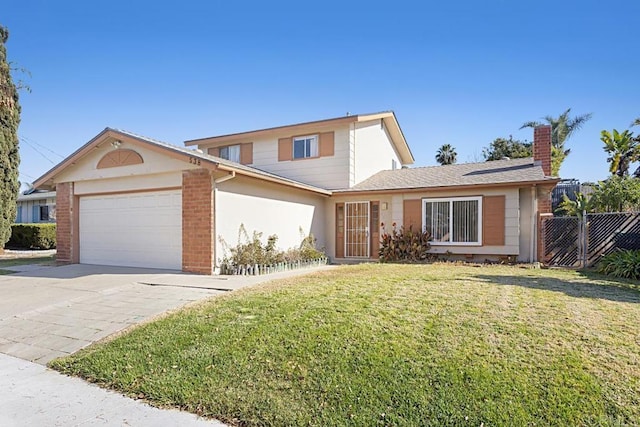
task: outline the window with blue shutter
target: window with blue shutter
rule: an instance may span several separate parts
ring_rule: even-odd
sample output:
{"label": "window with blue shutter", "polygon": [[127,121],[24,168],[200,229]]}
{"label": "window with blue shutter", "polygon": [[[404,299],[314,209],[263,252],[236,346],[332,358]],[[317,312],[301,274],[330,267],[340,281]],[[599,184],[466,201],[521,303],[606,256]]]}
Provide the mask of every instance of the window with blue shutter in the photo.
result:
{"label": "window with blue shutter", "polygon": [[18,206],[17,208],[16,221],[14,222],[18,223],[22,223],[22,206]]}

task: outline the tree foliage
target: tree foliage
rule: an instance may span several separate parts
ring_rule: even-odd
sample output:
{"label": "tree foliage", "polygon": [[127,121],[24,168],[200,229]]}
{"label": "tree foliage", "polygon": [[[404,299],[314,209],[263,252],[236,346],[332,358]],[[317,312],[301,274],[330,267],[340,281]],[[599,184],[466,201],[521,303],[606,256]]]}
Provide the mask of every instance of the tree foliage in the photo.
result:
{"label": "tree foliage", "polygon": [[2,249],[11,236],[11,224],[15,221],[16,211],[16,201],[20,185],[18,179],[19,155],[18,128],[20,120],[20,108],[17,89],[12,79],[10,65],[7,60],[6,51],[6,44],[9,33],[5,27],[0,26],[0,163],[1,167],[0,174],[0,247]]}
{"label": "tree foliage", "polygon": [[591,113],[581,115],[574,117],[569,116],[571,109],[569,108],[557,117],[547,115],[543,118],[544,122],[536,121],[525,122],[519,129],[527,127],[534,128],[541,125],[548,124],[552,126],[552,158],[551,171],[553,176],[559,176],[559,171],[562,164],[565,159],[570,153],[570,149],[565,149],[565,142],[592,117]]}
{"label": "tree foliage", "polygon": [[626,130],[621,133],[614,129],[612,133],[604,129],[601,133],[601,139],[605,145],[604,149],[609,155],[606,161],[610,163],[610,173],[621,177],[628,176],[631,163],[640,160],[640,140],[633,137],[633,133],[628,130]]}
{"label": "tree foliage", "polygon": [[587,198],[583,193],[577,192],[575,200],[572,200],[565,194],[562,195],[562,200],[556,210],[556,212],[569,216],[576,216],[581,218],[584,212],[591,212],[592,208],[591,199]]}
{"label": "tree foliage", "polygon": [[449,144],[444,144],[439,148],[435,157],[436,161],[442,165],[446,165],[455,164],[457,160],[457,153],[454,148]]}
{"label": "tree foliage", "polygon": [[629,177],[622,177],[614,175],[606,180],[599,182],[589,201],[590,210],[596,212],[613,212],[640,211],[640,179]]}
{"label": "tree foliage", "polygon": [[514,140],[510,134],[509,139],[501,138],[495,139],[489,146],[484,148],[482,153],[485,160],[499,160],[505,158],[524,158],[532,156],[532,144],[527,142],[523,142],[519,140]]}

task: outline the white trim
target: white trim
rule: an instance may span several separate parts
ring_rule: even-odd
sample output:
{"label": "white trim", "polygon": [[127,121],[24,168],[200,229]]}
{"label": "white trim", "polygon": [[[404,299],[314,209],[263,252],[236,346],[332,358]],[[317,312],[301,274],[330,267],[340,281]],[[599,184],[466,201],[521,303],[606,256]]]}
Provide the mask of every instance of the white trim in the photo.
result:
{"label": "white trim", "polygon": [[[319,134],[313,134],[315,135],[297,136],[292,138],[292,159],[303,159],[319,157]],[[303,157],[295,157],[295,145],[296,141],[305,141],[305,145],[304,149],[305,152]],[[315,144],[315,155],[313,155],[313,147],[310,146],[309,153],[306,152],[306,140],[312,140],[312,144]]]}
{"label": "white trim", "polygon": [[[453,230],[453,202],[458,201],[478,201],[478,241],[474,242],[454,242],[450,240],[448,242],[430,241],[431,246],[482,246],[482,226],[483,222],[482,211],[483,196],[469,196],[467,197],[454,197],[432,198],[422,198],[422,232],[426,231],[427,224],[426,223],[426,203],[443,202],[449,202],[449,230]],[[452,238],[452,234],[450,231],[450,239]]]}

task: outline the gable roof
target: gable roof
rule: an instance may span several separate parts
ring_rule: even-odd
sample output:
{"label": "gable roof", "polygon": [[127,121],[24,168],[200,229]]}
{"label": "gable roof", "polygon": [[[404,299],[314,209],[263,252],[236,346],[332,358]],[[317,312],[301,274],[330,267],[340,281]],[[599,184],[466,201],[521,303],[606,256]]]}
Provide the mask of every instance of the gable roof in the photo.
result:
{"label": "gable roof", "polygon": [[351,188],[342,190],[334,190],[334,193],[369,192],[396,190],[427,189],[442,189],[460,187],[479,187],[513,185],[521,185],[537,183],[546,184],[556,184],[560,179],[545,176],[541,165],[535,163],[533,158],[523,158],[521,159],[489,161],[485,162],[414,168],[381,171]]}
{"label": "gable roof", "polygon": [[66,168],[71,166],[90,152],[96,147],[114,140],[124,139],[135,144],[141,144],[148,148],[165,153],[184,160],[188,162],[190,158],[196,158],[202,162],[202,166],[207,168],[237,173],[242,175],[306,190],[325,195],[330,195],[331,191],[306,184],[255,168],[203,153],[197,150],[180,147],[124,130],[107,127],[96,136],[34,182],[34,188],[46,187],[53,188],[53,179]]}
{"label": "gable roof", "polygon": [[317,127],[332,126],[376,120],[382,120],[387,131],[401,160],[402,164],[406,165],[413,164],[415,160],[393,111],[384,111],[384,112],[365,114],[351,115],[328,119],[280,126],[244,132],[209,137],[190,140],[185,141],[185,146],[189,146],[220,143],[230,143],[255,138],[270,136],[288,136],[317,131]]}

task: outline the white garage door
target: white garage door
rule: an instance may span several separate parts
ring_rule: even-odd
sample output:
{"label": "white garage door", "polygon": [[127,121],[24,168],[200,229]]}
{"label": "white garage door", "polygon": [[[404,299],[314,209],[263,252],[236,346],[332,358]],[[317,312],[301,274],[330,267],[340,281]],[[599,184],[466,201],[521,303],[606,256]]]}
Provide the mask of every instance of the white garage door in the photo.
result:
{"label": "white garage door", "polygon": [[173,269],[180,270],[182,266],[182,210],[181,191],[177,190],[113,195],[80,197],[79,229],[80,233],[80,263],[89,264]]}

